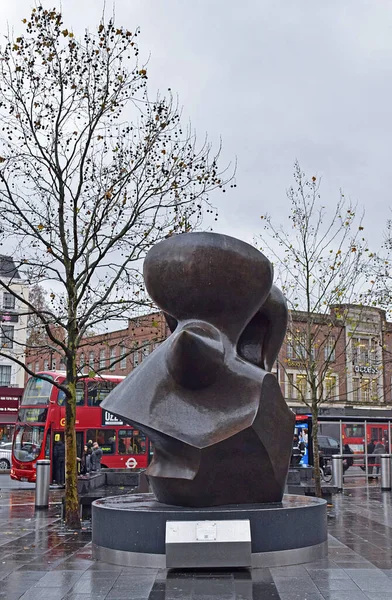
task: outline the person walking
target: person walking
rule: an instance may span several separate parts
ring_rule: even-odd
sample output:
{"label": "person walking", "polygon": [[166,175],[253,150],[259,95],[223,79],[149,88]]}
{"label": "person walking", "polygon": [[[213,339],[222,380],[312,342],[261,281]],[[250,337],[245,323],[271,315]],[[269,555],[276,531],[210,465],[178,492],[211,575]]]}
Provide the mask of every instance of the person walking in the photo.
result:
{"label": "person walking", "polygon": [[80,474],[83,475],[89,475],[91,468],[91,456],[92,450],[86,445],[85,444],[81,459],[80,466]]}
{"label": "person walking", "polygon": [[374,454],[375,444],[375,440],[372,439],[367,445],[368,466],[368,475],[369,479],[370,477],[373,473],[373,466],[375,463],[375,457],[368,455],[372,455]]}
{"label": "person walking", "polygon": [[55,442],[53,451],[53,455],[54,479],[58,485],[64,485],[65,481],[65,447],[64,443],[61,439],[60,434],[55,434]]}
{"label": "person walking", "polygon": [[[385,454],[385,445],[380,441],[376,443],[374,451],[374,454],[378,455],[383,454]],[[378,456],[374,458],[376,465],[376,477],[379,473],[380,469],[380,459]]]}
{"label": "person walking", "polygon": [[[343,462],[343,472],[345,473],[348,469],[350,467],[354,464],[354,458],[351,456],[345,456]],[[352,455],[354,454],[349,445],[345,443],[344,447],[344,451],[343,454],[346,455]]]}
{"label": "person walking", "polygon": [[103,453],[102,449],[99,446],[98,442],[94,442],[93,445],[91,457],[91,471],[94,472],[99,472],[101,469],[101,461]]}

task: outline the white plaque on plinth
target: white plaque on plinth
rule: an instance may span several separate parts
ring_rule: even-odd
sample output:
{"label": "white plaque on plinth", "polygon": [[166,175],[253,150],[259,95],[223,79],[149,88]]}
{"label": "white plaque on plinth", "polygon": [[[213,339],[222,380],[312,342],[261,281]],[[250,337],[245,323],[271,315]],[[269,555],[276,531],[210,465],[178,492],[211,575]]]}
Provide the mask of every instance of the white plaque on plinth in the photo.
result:
{"label": "white plaque on plinth", "polygon": [[250,522],[247,518],[243,520],[201,521],[166,521],[166,568],[242,567],[251,567],[251,539]]}

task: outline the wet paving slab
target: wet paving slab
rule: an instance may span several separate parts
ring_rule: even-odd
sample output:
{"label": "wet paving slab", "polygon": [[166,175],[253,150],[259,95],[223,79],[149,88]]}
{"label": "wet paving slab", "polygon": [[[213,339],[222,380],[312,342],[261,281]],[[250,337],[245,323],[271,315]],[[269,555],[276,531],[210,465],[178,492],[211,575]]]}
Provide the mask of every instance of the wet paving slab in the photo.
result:
{"label": "wet paving slab", "polygon": [[221,571],[171,571],[143,568],[126,568],[92,560],[90,527],[87,521],[80,532],[66,530],[60,518],[62,490],[50,491],[50,506],[48,510],[36,512],[34,506],[34,489],[0,489],[0,599],[18,600],[215,600],[392,600],[392,493],[369,488],[352,488],[335,497],[328,516],[329,536],[329,556],[325,559],[302,565],[265,569]]}

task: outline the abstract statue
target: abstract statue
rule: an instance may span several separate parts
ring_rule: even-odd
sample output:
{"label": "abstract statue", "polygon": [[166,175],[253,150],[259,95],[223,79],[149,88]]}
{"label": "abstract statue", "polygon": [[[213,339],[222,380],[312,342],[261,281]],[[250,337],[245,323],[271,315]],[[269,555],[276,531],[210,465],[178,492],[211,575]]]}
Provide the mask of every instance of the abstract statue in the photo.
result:
{"label": "abstract statue", "polygon": [[148,253],[144,263],[144,277],[147,290],[151,297],[164,312],[172,334],[107,397],[102,406],[125,421],[143,430],[154,444],[154,457],[147,471],[151,487],[158,501],[168,504],[193,507],[233,504],[279,502],[282,498],[291,452],[295,417],[286,405],[275,376],[270,373],[284,338],[287,324],[287,307],[281,292],[274,286],[272,265],[263,254],[248,244],[228,236],[210,233],[189,233],[168,238],[154,246]]}

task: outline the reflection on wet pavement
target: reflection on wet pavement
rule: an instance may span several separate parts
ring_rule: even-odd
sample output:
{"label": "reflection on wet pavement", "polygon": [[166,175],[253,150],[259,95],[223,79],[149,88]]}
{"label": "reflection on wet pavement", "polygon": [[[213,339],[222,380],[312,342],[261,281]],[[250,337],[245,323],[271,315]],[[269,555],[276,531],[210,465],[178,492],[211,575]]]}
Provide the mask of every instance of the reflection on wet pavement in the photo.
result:
{"label": "reflection on wet pavement", "polygon": [[0,599],[15,600],[163,600],[377,600],[392,599],[392,509],[391,494],[375,488],[352,489],[334,498],[334,505],[329,514],[329,558],[308,564],[267,569],[227,571],[161,571],[144,568],[126,568],[93,561],[91,557],[91,534],[88,524],[79,532],[67,531],[59,518],[63,490],[51,490],[49,510],[34,512],[34,490],[28,489],[19,490],[7,489],[0,485]]}

